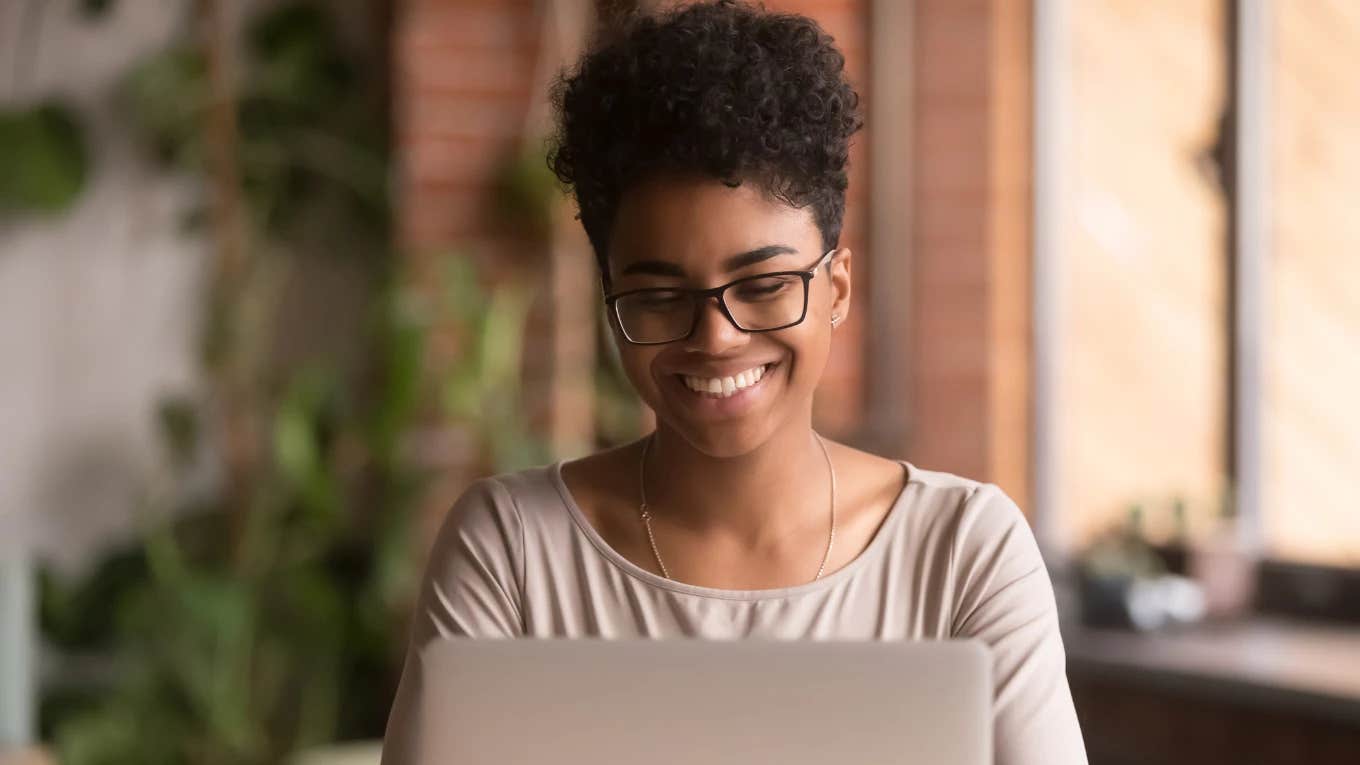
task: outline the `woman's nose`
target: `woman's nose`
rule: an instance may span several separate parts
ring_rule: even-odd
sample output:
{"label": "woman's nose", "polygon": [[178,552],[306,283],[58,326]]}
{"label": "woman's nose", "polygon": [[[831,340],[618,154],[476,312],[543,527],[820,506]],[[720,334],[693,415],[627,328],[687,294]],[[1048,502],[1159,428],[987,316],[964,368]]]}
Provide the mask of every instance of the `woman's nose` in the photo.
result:
{"label": "woman's nose", "polygon": [[698,314],[694,331],[686,342],[686,349],[715,354],[745,343],[750,334],[738,328],[727,316],[717,298],[709,298],[702,301],[696,309]]}

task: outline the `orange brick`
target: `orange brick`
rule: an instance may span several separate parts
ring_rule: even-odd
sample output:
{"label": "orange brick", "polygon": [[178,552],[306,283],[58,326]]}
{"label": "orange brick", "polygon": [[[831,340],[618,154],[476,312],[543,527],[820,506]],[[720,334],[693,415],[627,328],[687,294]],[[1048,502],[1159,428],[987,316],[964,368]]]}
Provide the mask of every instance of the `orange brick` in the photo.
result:
{"label": "orange brick", "polygon": [[514,142],[524,126],[527,104],[524,99],[482,95],[450,95],[430,93],[413,94],[405,111],[403,123],[405,132],[416,131],[445,138],[483,138]]}
{"label": "orange brick", "polygon": [[533,45],[539,29],[539,20],[531,4],[506,2],[461,3],[416,3],[408,7],[398,27],[398,47],[403,49],[442,48],[465,50],[484,48],[510,48]]}
{"label": "orange brick", "polygon": [[401,54],[398,74],[404,86],[422,94],[436,93],[507,94],[526,99],[533,84],[535,62],[531,51],[487,49],[482,48],[462,49],[455,47],[441,47],[429,49],[406,48]]}

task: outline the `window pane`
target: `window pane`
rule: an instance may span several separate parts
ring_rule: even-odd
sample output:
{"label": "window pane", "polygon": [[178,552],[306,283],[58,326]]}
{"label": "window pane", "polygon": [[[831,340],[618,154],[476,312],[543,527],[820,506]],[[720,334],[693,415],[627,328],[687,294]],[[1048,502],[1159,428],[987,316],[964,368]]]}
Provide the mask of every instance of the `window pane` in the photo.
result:
{"label": "window pane", "polygon": [[1170,533],[1172,498],[1185,497],[1193,522],[1202,521],[1217,505],[1226,470],[1226,331],[1225,203],[1206,158],[1213,145],[1224,94],[1223,3],[1218,0],[1084,0],[1070,5],[1073,38],[1071,143],[1065,161],[1072,192],[1061,273],[1064,314],[1061,321],[1059,419],[1062,526],[1071,543],[1080,544],[1101,528],[1124,518],[1131,503],[1145,503],[1147,528],[1154,537]]}
{"label": "window pane", "polygon": [[1274,3],[1272,159],[1274,216],[1273,249],[1266,289],[1267,315],[1263,498],[1265,540],[1268,553],[1297,560],[1360,565],[1360,214],[1360,91],[1355,77],[1360,70],[1360,5],[1346,0]]}

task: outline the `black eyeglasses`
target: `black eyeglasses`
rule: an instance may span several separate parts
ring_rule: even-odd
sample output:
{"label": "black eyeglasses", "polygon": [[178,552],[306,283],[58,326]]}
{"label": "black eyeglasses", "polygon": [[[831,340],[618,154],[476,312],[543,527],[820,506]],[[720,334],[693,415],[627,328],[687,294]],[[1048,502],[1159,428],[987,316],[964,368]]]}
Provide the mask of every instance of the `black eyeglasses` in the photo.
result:
{"label": "black eyeglasses", "polygon": [[627,341],[639,345],[658,345],[685,339],[692,335],[697,326],[701,307],[709,298],[716,298],[722,312],[735,327],[746,332],[768,332],[795,326],[806,318],[810,282],[820,267],[827,263],[836,250],[832,248],[808,269],[767,273],[743,278],[709,289],[663,288],[645,288],[608,295],[604,298]]}

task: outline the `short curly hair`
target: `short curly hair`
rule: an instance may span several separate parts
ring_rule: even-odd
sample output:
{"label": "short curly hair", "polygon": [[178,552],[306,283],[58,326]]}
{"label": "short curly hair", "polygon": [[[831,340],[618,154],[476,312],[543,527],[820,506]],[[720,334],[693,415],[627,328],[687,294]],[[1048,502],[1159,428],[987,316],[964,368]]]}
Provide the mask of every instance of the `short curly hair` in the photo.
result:
{"label": "short curly hair", "polygon": [[858,96],[845,77],[843,55],[816,22],[803,16],[770,12],[735,0],[720,0],[683,6],[660,15],[641,15],[628,20],[559,77],[551,92],[558,119],[549,154],[551,171],[574,193],[583,226],[594,249],[604,285],[609,286],[607,244],[622,194],[637,184],[669,171],[697,172],[735,186],[747,181],[794,207],[811,207],[826,250],[837,247],[844,213],[850,138],[861,126]]}

